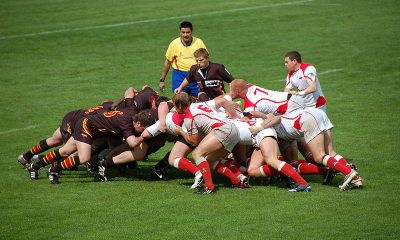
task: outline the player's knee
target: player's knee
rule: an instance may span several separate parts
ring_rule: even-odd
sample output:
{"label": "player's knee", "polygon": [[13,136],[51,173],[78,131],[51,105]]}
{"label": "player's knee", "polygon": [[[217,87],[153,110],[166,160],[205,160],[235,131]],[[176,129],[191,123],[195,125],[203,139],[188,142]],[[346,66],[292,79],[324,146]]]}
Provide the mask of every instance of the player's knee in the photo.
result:
{"label": "player's knee", "polygon": [[250,167],[247,169],[248,176],[253,177],[257,177],[259,175],[258,170],[258,168]]}

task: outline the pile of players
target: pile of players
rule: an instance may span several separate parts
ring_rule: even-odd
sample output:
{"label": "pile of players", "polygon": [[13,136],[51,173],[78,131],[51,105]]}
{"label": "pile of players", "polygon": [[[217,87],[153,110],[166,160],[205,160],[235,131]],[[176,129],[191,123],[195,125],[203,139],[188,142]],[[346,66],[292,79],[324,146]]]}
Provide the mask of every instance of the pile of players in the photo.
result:
{"label": "pile of players", "polygon": [[[40,169],[45,167],[49,180],[53,184],[59,184],[60,172],[84,164],[103,181],[108,181],[108,171],[113,167],[146,159],[148,155],[162,148],[167,140],[175,142],[173,147],[162,160],[154,166],[153,173],[162,179],[170,166],[192,173],[194,177],[194,182],[191,188],[202,194],[216,193],[211,169],[229,179],[233,187],[244,188],[249,186],[249,177],[269,177],[279,175],[283,176],[291,182],[290,192],[311,192],[311,185],[300,175],[307,174],[319,174],[324,176],[324,184],[329,184],[337,173],[341,173],[344,177],[338,189],[358,188],[363,186],[363,182],[354,165],[350,164],[334,150],[332,140],[332,125],[326,113],[326,100],[320,87],[315,68],[311,65],[302,62],[300,54],[294,51],[286,54],[285,65],[289,71],[284,92],[268,90],[239,79],[233,80],[232,75],[222,79],[210,78],[220,83],[211,85],[199,83],[200,93],[194,97],[178,90],[170,101],[145,85],[140,92],[130,88],[125,91],[124,98],[116,102],[105,102],[94,108],[73,111],[66,114],[60,126],[51,137],[43,140],[26,152],[18,157],[18,161],[27,169],[30,178],[34,180],[38,178]],[[208,60],[208,53],[199,51],[195,57]],[[229,83],[229,93],[225,94],[223,81]],[[62,145],[62,147],[44,154],[47,150]],[[298,160],[298,150],[306,160]],[[235,99],[243,99],[243,111],[240,104]],[[193,163],[187,157],[191,152]],[[218,95],[210,95],[209,92],[218,92]],[[103,152],[96,158],[98,152]]]}

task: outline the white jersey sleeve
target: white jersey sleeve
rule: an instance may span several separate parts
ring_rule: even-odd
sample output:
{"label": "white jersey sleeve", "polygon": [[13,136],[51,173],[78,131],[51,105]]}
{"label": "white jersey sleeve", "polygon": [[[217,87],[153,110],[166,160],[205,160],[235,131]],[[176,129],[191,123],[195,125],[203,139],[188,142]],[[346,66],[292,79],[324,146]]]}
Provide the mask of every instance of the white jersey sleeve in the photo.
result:
{"label": "white jersey sleeve", "polygon": [[307,81],[314,81],[315,83],[317,74],[316,72],[316,68],[313,66],[311,65],[307,67],[304,72],[304,75],[307,79]]}
{"label": "white jersey sleeve", "polygon": [[160,133],[159,128],[160,124],[158,120],[157,122],[150,126],[145,129],[154,137],[160,134],[161,132]]}
{"label": "white jersey sleeve", "polygon": [[[170,112],[166,115],[166,119],[167,133],[177,136],[176,130],[177,126],[181,126],[183,123],[183,115],[182,117],[176,112]],[[160,134],[161,132],[159,129],[160,124],[158,120],[157,122],[150,126],[145,129],[154,137]],[[184,132],[186,129],[187,128],[183,128]]]}
{"label": "white jersey sleeve", "polygon": [[303,96],[306,107],[309,108],[320,107],[325,106],[326,100],[323,93],[317,76],[317,72],[315,67],[310,64],[302,63],[299,69],[295,71],[289,72],[287,79],[287,86],[290,86],[290,89],[296,88],[300,91],[306,89],[309,85],[310,81],[315,82],[316,86],[315,92],[307,94],[308,95]]}

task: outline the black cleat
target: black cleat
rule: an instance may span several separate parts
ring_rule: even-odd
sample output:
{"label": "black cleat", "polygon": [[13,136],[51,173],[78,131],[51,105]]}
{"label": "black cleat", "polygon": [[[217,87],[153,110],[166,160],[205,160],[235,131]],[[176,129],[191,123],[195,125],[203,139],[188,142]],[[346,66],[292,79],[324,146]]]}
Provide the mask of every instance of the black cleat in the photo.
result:
{"label": "black cleat", "polygon": [[209,189],[206,187],[202,188],[197,188],[197,190],[193,193],[196,194],[214,194],[216,193],[215,189]]}
{"label": "black cleat", "polygon": [[165,169],[158,169],[154,167],[153,166],[151,173],[151,178],[158,180],[168,180],[168,171]]}
{"label": "black cleat", "polygon": [[292,192],[309,192],[311,191],[311,187],[309,185],[303,186],[299,185],[296,185],[295,187],[287,191]]}
{"label": "black cleat", "polygon": [[238,184],[234,185],[232,185],[232,188],[242,188],[240,189],[248,188],[249,186],[249,181],[247,177],[245,177],[241,179]]}
{"label": "black cleat", "polygon": [[38,179],[38,170],[32,168],[32,164],[28,164],[27,168],[26,168],[28,172],[29,176],[31,180],[34,180]]}
{"label": "black cleat", "polygon": [[356,171],[358,170],[355,164],[353,163],[349,163],[349,166]]}
{"label": "black cleat", "polygon": [[107,182],[108,178],[107,180],[106,172],[107,170],[103,163],[104,163],[104,159],[100,161],[98,168],[98,177],[101,181],[106,182]]}
{"label": "black cleat", "polygon": [[335,177],[337,173],[336,171],[332,169],[328,169],[328,170],[325,176],[324,175],[324,180],[323,185],[329,185],[332,181],[334,177]]}
{"label": "black cleat", "polygon": [[51,184],[60,184],[61,182],[59,180],[59,174],[58,172],[54,172],[49,169],[47,173],[49,180]]}
{"label": "black cleat", "polygon": [[85,165],[87,172],[91,173],[92,174],[96,174],[97,172],[97,164],[95,167],[94,163],[93,163],[90,161],[85,164]]}
{"label": "black cleat", "polygon": [[25,168],[27,169],[30,163],[30,161],[26,160],[23,156],[22,154],[18,156],[17,161],[18,162]]}

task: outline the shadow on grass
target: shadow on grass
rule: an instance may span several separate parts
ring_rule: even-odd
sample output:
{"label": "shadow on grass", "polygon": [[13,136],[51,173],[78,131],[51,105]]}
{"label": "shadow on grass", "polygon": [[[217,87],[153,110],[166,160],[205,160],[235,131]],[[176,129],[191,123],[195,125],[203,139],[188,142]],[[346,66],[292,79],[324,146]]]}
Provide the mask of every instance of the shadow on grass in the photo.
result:
{"label": "shadow on grass", "polygon": [[[178,184],[189,188],[193,183],[194,176],[190,173],[179,170],[172,167],[168,169],[167,179],[159,179],[152,174],[152,171],[155,161],[139,161],[136,167],[126,166],[116,166],[108,170],[107,175],[108,181],[117,182],[142,181],[159,181],[166,182],[164,181],[184,180],[186,181],[179,181]],[[60,182],[69,181],[66,179],[79,179],[79,182],[84,183],[88,183],[101,182],[96,173],[92,173],[87,171],[85,166],[79,166],[78,170],[73,170],[63,171],[60,175]],[[261,177],[257,178],[251,177],[249,179],[250,186],[272,186],[280,188],[290,188],[286,178],[278,175],[279,176],[267,177]],[[228,178],[214,172],[213,175],[213,180],[216,186],[227,188],[232,188],[231,183]],[[321,184],[323,183],[323,176],[319,175],[303,175],[304,179],[310,183]],[[329,185],[325,187],[330,187],[337,188],[338,185],[342,183],[343,179],[342,175],[338,174]],[[41,176],[46,176],[46,172],[42,170]]]}

